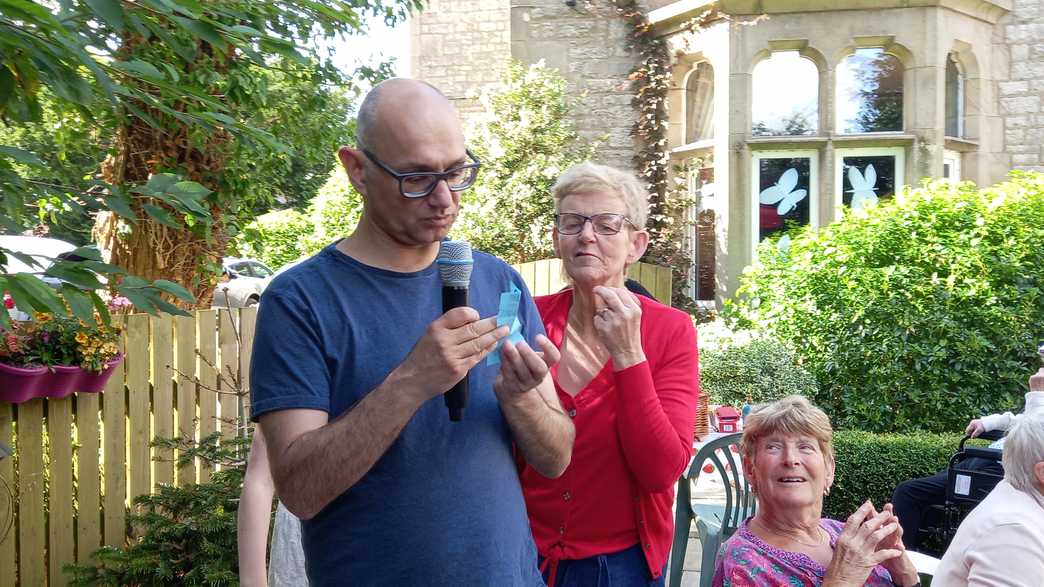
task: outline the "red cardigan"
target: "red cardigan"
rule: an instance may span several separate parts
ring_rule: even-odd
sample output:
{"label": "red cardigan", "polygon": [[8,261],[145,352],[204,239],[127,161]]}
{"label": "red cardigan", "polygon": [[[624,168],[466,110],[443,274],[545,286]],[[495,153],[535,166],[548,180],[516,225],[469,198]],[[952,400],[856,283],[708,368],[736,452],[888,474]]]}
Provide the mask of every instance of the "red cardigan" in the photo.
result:
{"label": "red cardigan", "polygon": [[[574,398],[557,385],[557,366],[551,370],[563,408],[574,420],[576,434],[571,463],[563,475],[552,481],[520,461],[520,474],[534,536],[539,551],[554,569],[560,559],[579,559],[619,551],[638,544],[642,547],[652,578],[659,578],[669,555],[673,536],[672,508],[676,483],[691,459],[694,421],[699,385],[696,333],[689,315],[639,295],[642,309],[641,338],[647,361],[615,372],[610,361]],[[570,289],[551,295],[534,298],[551,341],[561,349],[574,290]]]}

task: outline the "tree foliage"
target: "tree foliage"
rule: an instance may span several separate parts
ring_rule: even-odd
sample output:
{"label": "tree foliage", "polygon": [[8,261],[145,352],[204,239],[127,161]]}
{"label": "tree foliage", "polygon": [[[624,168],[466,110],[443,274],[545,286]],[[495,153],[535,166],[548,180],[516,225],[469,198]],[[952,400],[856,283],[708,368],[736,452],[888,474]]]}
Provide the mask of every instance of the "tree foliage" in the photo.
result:
{"label": "tree foliage", "polygon": [[234,246],[241,256],[254,257],[275,268],[317,252],[330,243],[349,235],[353,232],[361,216],[362,206],[361,196],[352,187],[343,169],[339,165],[330,171],[325,182],[303,212],[295,209],[277,210],[259,217],[245,227],[235,240]]}
{"label": "tree foliage", "polygon": [[736,302],[727,306],[728,315],[790,344],[817,379],[820,390],[812,399],[828,410],[837,426],[875,431],[927,430],[940,432],[961,429],[971,417],[1017,407],[1037,364],[1036,346],[1044,331],[1044,174],[1013,172],[1011,182],[978,191],[973,185],[938,182],[898,195],[894,201],[816,231],[793,232],[790,247],[782,251],[769,240],[758,250],[758,263],[744,274]]}
{"label": "tree foliage", "polygon": [[469,143],[483,164],[476,185],[464,193],[461,216],[453,229],[459,237],[470,241],[474,247],[496,255],[512,263],[521,263],[554,256],[551,238],[554,208],[550,189],[565,168],[594,156],[595,146],[583,142],[569,121],[570,105],[566,97],[566,82],[557,71],[540,63],[528,66],[513,61],[508,66],[500,85],[479,98],[485,110],[480,122],[469,131]]}
{"label": "tree foliage", "polygon": [[[58,263],[59,270],[109,274],[111,283],[143,309],[177,311],[151,282],[132,280],[137,296],[123,292],[127,272],[162,281],[179,281],[203,298],[209,290],[209,281],[250,177],[259,173],[244,154],[261,154],[254,160],[277,159],[290,151],[284,142],[257,124],[279,92],[268,93],[269,79],[257,72],[276,69],[283,75],[307,79],[318,86],[344,82],[336,70],[307,45],[316,37],[331,37],[358,31],[362,14],[377,14],[393,21],[420,4],[414,0],[372,0],[365,4],[337,0],[254,2],[243,0],[204,3],[197,0],[62,0],[52,3],[6,0],[0,4],[0,120],[16,127],[42,120],[41,88],[48,88],[61,108],[74,110],[90,123],[112,128],[110,155],[101,167],[101,180],[93,180],[88,191],[70,194],[69,186],[56,187],[33,175],[47,166],[35,153],[9,145],[0,145],[0,193],[4,194],[0,225],[9,232],[20,232],[28,223],[24,214],[25,202],[50,197],[81,212],[104,211],[96,228],[114,263],[101,265]],[[61,301],[47,289],[33,289],[21,297],[33,308],[65,309]],[[279,134],[308,133],[302,122],[306,109],[271,123],[284,126]],[[8,289],[13,276],[3,275],[0,288]]]}

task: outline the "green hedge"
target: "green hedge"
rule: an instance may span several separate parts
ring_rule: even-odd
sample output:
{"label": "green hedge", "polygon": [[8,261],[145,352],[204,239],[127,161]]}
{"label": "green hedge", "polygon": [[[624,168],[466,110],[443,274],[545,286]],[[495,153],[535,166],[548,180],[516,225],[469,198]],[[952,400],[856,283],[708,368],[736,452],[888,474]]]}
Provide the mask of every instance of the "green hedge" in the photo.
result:
{"label": "green hedge", "polygon": [[946,467],[950,457],[957,449],[962,434],[942,434],[922,433],[900,434],[876,434],[859,431],[837,431],[834,435],[834,446],[837,464],[833,488],[824,505],[824,516],[843,521],[867,499],[871,499],[877,508],[890,501],[895,487],[904,480],[933,474]]}

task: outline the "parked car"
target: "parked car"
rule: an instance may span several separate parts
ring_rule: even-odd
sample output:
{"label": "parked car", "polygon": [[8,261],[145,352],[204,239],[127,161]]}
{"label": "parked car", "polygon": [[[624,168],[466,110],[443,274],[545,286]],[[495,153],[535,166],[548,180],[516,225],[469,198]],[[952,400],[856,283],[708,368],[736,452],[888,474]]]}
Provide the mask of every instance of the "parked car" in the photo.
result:
{"label": "parked car", "polygon": [[223,259],[223,273],[215,290],[213,300],[213,307],[250,307],[258,304],[262,294],[274,273],[270,268],[257,260],[245,258],[228,257]]}
{"label": "parked car", "polygon": [[[30,273],[35,275],[50,287],[56,288],[60,287],[61,281],[53,277],[45,276],[44,272],[58,259],[68,255],[78,248],[74,245],[58,239],[43,237],[15,235],[0,235],[0,248],[17,253],[30,256],[39,266],[32,265],[9,253],[5,263],[0,264],[0,274]],[[29,316],[13,305],[12,301],[4,295],[4,304],[11,318],[17,320],[27,320]]]}
{"label": "parked car", "polygon": [[70,243],[57,239],[44,237],[13,235],[0,235],[0,248],[32,257],[41,266],[37,267],[28,264],[14,255],[7,255],[7,262],[0,266],[0,273],[33,273],[41,276],[54,262],[58,258],[74,251],[77,247]]}

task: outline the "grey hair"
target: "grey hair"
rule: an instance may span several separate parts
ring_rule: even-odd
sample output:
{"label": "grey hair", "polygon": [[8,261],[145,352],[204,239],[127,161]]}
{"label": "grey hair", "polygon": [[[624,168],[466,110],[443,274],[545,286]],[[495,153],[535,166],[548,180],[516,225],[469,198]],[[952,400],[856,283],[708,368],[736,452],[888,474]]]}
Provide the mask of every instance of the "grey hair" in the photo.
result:
{"label": "grey hair", "polygon": [[393,78],[384,81],[373,87],[364,99],[358,110],[356,123],[356,143],[358,147],[373,150],[378,142],[377,132],[378,126],[378,114],[383,98],[389,87],[404,83],[415,83],[421,87],[429,89],[439,96],[447,98],[439,89],[429,83],[423,81],[404,78]]}
{"label": "grey hair", "polygon": [[761,439],[779,433],[790,435],[807,435],[815,438],[824,457],[825,464],[832,466],[835,462],[835,455],[832,443],[833,430],[829,418],[824,411],[810,402],[806,397],[799,395],[790,395],[780,399],[755,406],[745,421],[740,446],[742,456],[753,463],[756,458],[757,446]]}
{"label": "grey hair", "polygon": [[587,161],[572,166],[563,173],[552,188],[552,194],[555,201],[555,211],[559,211],[562,200],[569,195],[605,191],[619,197],[626,207],[628,219],[639,229],[644,229],[648,218],[649,200],[649,193],[633,174],[608,166],[597,164]]}
{"label": "grey hair", "polygon": [[1005,472],[1005,480],[1017,489],[1029,493],[1039,493],[1034,467],[1038,463],[1044,461],[1044,411],[1039,410],[1035,412],[1025,413],[1016,417],[1005,438],[1002,456],[1002,461]]}

